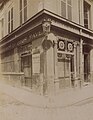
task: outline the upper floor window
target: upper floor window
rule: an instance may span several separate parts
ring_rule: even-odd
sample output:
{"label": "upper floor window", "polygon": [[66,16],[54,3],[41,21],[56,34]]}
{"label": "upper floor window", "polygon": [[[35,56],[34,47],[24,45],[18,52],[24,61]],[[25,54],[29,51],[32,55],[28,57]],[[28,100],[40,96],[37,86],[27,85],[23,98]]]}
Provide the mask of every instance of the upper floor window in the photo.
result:
{"label": "upper floor window", "polygon": [[61,16],[70,20],[72,20],[72,0],[61,0]]}
{"label": "upper floor window", "polygon": [[12,30],[13,32],[13,7],[9,10],[8,15],[8,32],[9,34]]}
{"label": "upper floor window", "polygon": [[84,25],[86,28],[90,28],[90,5],[86,2],[84,0]]}
{"label": "upper floor window", "polygon": [[20,24],[21,24],[27,20],[27,0],[20,0]]}
{"label": "upper floor window", "polygon": [[2,18],[0,22],[1,22],[1,38],[5,37],[4,36],[4,18]]}

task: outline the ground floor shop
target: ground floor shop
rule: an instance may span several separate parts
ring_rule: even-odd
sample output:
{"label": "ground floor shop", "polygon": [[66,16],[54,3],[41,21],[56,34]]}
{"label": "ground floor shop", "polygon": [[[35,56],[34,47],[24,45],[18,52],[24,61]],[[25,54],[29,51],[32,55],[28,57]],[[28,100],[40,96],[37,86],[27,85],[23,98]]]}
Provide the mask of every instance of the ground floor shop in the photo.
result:
{"label": "ground floor shop", "polygon": [[[1,54],[1,60],[2,70],[4,77],[4,79],[9,80],[14,84],[20,85],[20,84],[31,88],[32,89],[36,90],[41,92],[43,90],[44,93],[49,92],[46,90],[50,89],[54,89],[56,90],[69,88],[74,87],[79,87],[84,82],[91,82],[91,76],[92,70],[91,72],[92,59],[91,57],[93,53],[91,52],[93,51],[91,47],[87,45],[82,45],[83,49],[83,51],[81,51],[80,46],[80,42],[73,39],[66,38],[57,36],[55,45],[52,46],[52,43],[51,46],[49,48],[44,50],[42,46],[42,39],[43,41],[45,37],[42,37],[33,41],[23,45],[17,46],[11,50],[9,50]],[[81,75],[81,69],[80,67],[82,67],[82,68],[83,71]],[[82,52],[82,58],[80,56],[81,52]],[[82,65],[83,66],[80,66],[81,62],[82,59]],[[82,78],[81,80],[81,76],[82,74]],[[53,33],[50,34],[53,35]],[[87,46],[87,50],[86,48]]]}
{"label": "ground floor shop", "polygon": [[[93,76],[93,67],[92,63],[93,59],[93,50],[92,41],[89,39],[75,34],[73,28],[73,35],[72,32],[62,28],[54,27],[54,23],[47,20],[46,21],[44,20],[43,22],[41,21],[42,24],[33,30],[26,34],[20,35],[20,37],[19,38],[15,38],[15,41],[12,41],[5,44],[2,43],[1,50],[1,72],[4,79],[8,82],[14,84],[12,85],[25,86],[31,88],[32,90],[42,94],[47,94],[56,91],[58,91],[69,88],[81,87],[84,83],[92,82]],[[67,24],[68,23],[64,23],[64,25]],[[60,24],[59,22],[58,25]]]}

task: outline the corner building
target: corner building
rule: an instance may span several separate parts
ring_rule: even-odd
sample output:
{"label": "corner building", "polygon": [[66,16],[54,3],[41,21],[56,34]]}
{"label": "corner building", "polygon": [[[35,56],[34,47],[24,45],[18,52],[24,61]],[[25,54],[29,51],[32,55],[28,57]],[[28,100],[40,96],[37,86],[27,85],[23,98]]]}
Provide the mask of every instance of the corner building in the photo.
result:
{"label": "corner building", "polygon": [[93,9],[93,0],[8,0],[5,2],[1,0],[0,7],[0,57],[1,55],[0,64],[0,68],[2,79],[8,83],[17,86],[25,86],[30,88],[34,91],[38,93],[44,94],[48,94],[62,90],[70,88],[82,87],[86,83],[92,83],[93,79],[93,63],[92,65],[93,57],[93,17],[92,13]]}

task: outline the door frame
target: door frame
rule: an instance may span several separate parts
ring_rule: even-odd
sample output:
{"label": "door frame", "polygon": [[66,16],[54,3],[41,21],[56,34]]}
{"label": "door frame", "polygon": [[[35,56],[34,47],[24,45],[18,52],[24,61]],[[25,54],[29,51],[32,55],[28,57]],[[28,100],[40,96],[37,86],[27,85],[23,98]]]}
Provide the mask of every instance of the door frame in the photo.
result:
{"label": "door frame", "polygon": [[[31,72],[29,76],[26,76],[25,73],[24,73],[24,82],[23,83],[26,86],[32,88],[32,54],[24,54],[24,55],[23,54],[21,55],[21,71],[24,72],[24,69],[25,67],[29,67],[30,68],[30,72]],[[29,64],[26,66],[24,65],[23,61],[26,57],[30,57],[30,59],[29,59],[27,64]],[[30,85],[27,84],[27,80],[30,80]],[[25,66],[25,67],[24,67]]]}
{"label": "door frame", "polygon": [[[61,53],[64,54],[64,58],[63,59],[59,59],[59,58],[58,59],[59,61],[58,62],[63,62],[63,66],[64,68],[63,69],[65,70],[63,72],[64,75],[63,75],[63,77],[60,77],[58,76],[58,79],[59,79],[59,86],[60,86],[60,80],[63,79],[65,83],[65,84],[64,84],[65,86],[63,86],[63,88],[68,88],[71,87],[71,57],[72,55],[69,54],[70,56],[68,56],[68,54]],[[66,76],[66,65],[68,63],[68,66],[69,68],[68,69],[69,69],[69,73],[68,73],[68,76]],[[69,82],[68,83],[70,84],[68,86],[66,86],[66,82],[67,80],[66,79],[69,79]],[[68,57],[67,56],[68,56]],[[74,64],[74,63],[73,63]],[[61,82],[62,82],[62,81]]]}

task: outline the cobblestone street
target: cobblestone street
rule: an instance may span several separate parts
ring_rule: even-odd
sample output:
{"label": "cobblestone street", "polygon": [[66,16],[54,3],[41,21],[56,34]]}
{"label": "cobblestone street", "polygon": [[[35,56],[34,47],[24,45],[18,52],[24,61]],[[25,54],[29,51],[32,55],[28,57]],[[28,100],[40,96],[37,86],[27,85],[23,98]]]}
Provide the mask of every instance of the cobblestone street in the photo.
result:
{"label": "cobblestone street", "polygon": [[63,108],[61,107],[56,108],[52,109],[54,112],[55,110],[55,112],[52,119],[55,120],[93,120],[93,98],[89,98],[89,99],[83,101],[70,106],[64,107]]}
{"label": "cobblestone street", "polygon": [[42,108],[38,108],[37,106],[35,107],[36,106],[32,107],[34,106],[28,106],[24,104],[13,98],[12,97],[0,92],[0,120],[32,120],[41,119],[43,116],[45,120],[46,114],[46,110]]}
{"label": "cobblestone street", "polygon": [[41,120],[39,119],[44,120],[93,120],[93,98],[88,98],[78,102],[71,105],[65,106],[55,106],[49,107],[49,104],[47,107],[41,106],[41,107],[37,105],[28,105],[22,102],[21,102],[13,97],[4,93],[3,94],[1,90],[0,93],[0,120]]}

